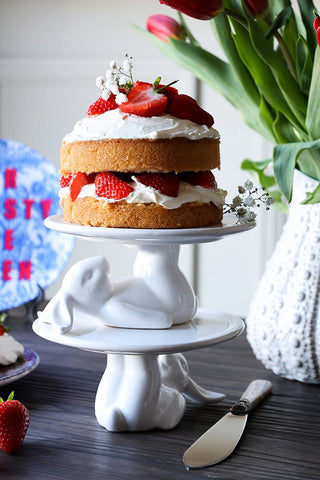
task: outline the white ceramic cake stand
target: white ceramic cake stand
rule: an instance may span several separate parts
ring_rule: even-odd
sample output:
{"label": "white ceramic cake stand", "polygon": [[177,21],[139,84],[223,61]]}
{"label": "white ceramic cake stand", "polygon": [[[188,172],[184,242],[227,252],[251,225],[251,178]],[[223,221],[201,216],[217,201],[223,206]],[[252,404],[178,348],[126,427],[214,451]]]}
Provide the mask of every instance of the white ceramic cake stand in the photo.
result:
{"label": "white ceramic cake stand", "polygon": [[66,223],[59,214],[44,220],[47,227],[66,233],[90,239],[137,246],[138,251],[132,277],[116,282],[110,280],[109,265],[105,257],[92,257],[77,263],[67,272],[60,290],[33,324],[34,332],[48,340],[65,345],[101,353],[108,354],[107,366],[98,388],[95,404],[95,412],[98,422],[110,431],[140,431],[155,428],[170,429],[177,425],[181,419],[185,408],[185,398],[198,403],[217,403],[226,395],[203,389],[190,378],[186,360],[180,352],[216,344],[239,335],[245,329],[241,317],[197,308],[197,300],[189,283],[178,267],[180,245],[216,241],[227,235],[239,233],[252,228],[254,224],[237,225],[234,215],[225,216],[221,225],[212,227],[173,230],[128,229],[89,227]]}

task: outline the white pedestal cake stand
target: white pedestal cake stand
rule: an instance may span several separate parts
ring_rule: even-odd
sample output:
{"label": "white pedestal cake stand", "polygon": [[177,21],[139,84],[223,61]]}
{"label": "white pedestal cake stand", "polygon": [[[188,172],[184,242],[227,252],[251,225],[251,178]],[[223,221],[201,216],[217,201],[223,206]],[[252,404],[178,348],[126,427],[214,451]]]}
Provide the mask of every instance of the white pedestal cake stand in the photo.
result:
{"label": "white pedestal cake stand", "polygon": [[155,428],[170,429],[177,425],[181,419],[185,408],[185,398],[198,403],[216,403],[226,396],[203,389],[189,377],[186,359],[180,352],[216,344],[241,334],[245,326],[240,317],[218,312],[197,308],[197,300],[190,285],[178,267],[180,245],[217,241],[225,236],[242,232],[252,228],[254,224],[237,225],[235,216],[225,216],[221,225],[212,227],[172,230],[127,229],[88,227],[65,223],[59,214],[44,220],[47,227],[66,233],[94,240],[137,246],[138,251],[132,277],[116,282],[110,281],[108,261],[103,257],[92,257],[77,263],[67,272],[60,290],[33,324],[34,333],[48,340],[65,345],[109,355],[107,365],[96,394],[95,411],[97,421],[109,431],[140,431]]}

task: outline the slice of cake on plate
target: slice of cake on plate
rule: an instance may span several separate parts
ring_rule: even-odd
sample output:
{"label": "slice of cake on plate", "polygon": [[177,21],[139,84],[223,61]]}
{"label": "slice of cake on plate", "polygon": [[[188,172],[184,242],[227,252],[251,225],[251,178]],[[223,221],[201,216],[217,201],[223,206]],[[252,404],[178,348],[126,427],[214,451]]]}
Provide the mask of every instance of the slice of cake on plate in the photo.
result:
{"label": "slice of cake on plate", "polygon": [[11,336],[7,333],[9,330],[4,324],[5,316],[0,314],[0,367],[9,365],[13,364],[23,355],[24,351],[24,347]]}
{"label": "slice of cake on plate", "polygon": [[132,63],[128,57],[121,68],[114,64],[106,74],[106,79],[99,77],[96,84],[102,88],[102,96],[89,107],[86,118],[77,122],[71,133],[65,136],[61,148],[61,203],[65,221],[91,226],[137,228],[187,228],[214,225],[221,221],[226,192],[218,188],[212,169],[220,168],[219,133],[214,129],[212,116],[201,108],[194,99],[178,92],[175,87],[160,84],[160,77],[153,83],[132,81]]}

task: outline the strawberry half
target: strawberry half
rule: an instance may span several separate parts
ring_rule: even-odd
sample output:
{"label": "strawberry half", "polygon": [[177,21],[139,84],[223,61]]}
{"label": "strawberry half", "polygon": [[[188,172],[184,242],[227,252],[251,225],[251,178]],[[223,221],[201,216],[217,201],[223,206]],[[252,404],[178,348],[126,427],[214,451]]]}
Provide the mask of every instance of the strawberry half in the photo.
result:
{"label": "strawberry half", "polygon": [[72,201],[74,202],[78,196],[83,186],[94,182],[94,180],[95,174],[86,175],[85,173],[79,172],[78,173],[74,175],[71,181],[70,186],[70,196]]}
{"label": "strawberry half", "polygon": [[124,181],[119,178],[114,174],[110,172],[100,172],[96,174],[95,183],[95,190],[96,194],[100,197],[112,198],[113,199],[120,200],[128,196],[134,189],[130,184]]}
{"label": "strawberry half", "polygon": [[118,104],[115,102],[116,97],[112,92],[107,100],[105,100],[101,97],[98,98],[88,109],[86,114],[88,117],[93,116],[100,115],[106,112],[106,111],[113,110],[118,108]]}
{"label": "strawberry half", "polygon": [[179,179],[177,175],[173,173],[146,173],[137,176],[137,180],[141,183],[149,187],[151,187],[159,191],[165,195],[173,197],[177,197],[179,188]]}
{"label": "strawberry half", "polygon": [[213,125],[214,121],[213,117],[199,106],[195,99],[187,95],[183,94],[175,95],[169,97],[167,106],[165,112],[175,117],[183,119],[187,119],[201,125],[205,125],[209,128]]}
{"label": "strawberry half", "polygon": [[67,176],[61,176],[60,179],[60,187],[63,188],[68,187],[70,184],[73,177],[72,173]]}
{"label": "strawberry half", "polygon": [[21,448],[29,426],[30,418],[28,410],[22,403],[17,400],[13,400],[13,391],[5,402],[1,397],[0,400],[0,448],[7,453],[14,453]]}
{"label": "strawberry half", "polygon": [[198,172],[184,172],[179,175],[181,180],[192,185],[199,186],[203,187],[204,188],[217,190],[217,184],[214,176],[212,172],[210,171],[200,171]]}
{"label": "strawberry half", "polygon": [[123,103],[119,106],[119,110],[125,113],[134,114],[138,116],[147,117],[158,116],[164,113],[168,102],[167,96],[161,93],[157,93],[154,89],[152,85],[143,82],[139,82],[139,84],[135,85],[127,95],[128,101]]}

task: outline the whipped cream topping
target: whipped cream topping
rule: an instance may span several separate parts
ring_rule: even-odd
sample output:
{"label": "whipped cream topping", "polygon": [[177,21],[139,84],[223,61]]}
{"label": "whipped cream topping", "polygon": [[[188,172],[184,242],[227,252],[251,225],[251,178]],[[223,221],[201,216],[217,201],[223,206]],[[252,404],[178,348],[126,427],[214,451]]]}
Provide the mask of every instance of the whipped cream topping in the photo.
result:
{"label": "whipped cream topping", "polygon": [[188,120],[180,119],[167,114],[151,117],[142,117],[134,115],[130,115],[120,112],[118,108],[96,116],[86,117],[76,123],[71,133],[67,134],[63,140],[66,144],[77,141],[86,141],[108,139],[149,139],[153,140],[160,139],[168,139],[180,137],[188,138],[190,140],[198,140],[204,138],[209,138],[218,139],[219,135],[218,131],[205,125],[200,125]]}
{"label": "whipped cream topping", "polygon": [[18,359],[22,355],[24,351],[24,347],[11,336],[6,333],[0,336],[0,365],[9,365],[15,363]]}
{"label": "whipped cream topping", "polygon": [[[136,177],[132,177],[134,183],[131,185],[135,188],[126,198],[119,200],[96,196],[94,183],[83,186],[78,196],[80,198],[92,197],[98,200],[102,201],[106,204],[110,203],[114,203],[125,200],[128,204],[139,203],[156,203],[167,209],[174,209],[178,208],[183,204],[191,202],[196,202],[207,203],[211,202],[215,205],[220,208],[224,205],[227,192],[221,189],[216,189],[216,190],[204,188],[200,186],[196,186],[180,181],[178,194],[177,197],[173,197],[165,195],[151,187],[149,187],[137,181]],[[70,187],[65,187],[60,190],[59,194],[60,198],[67,197],[70,195]]]}

